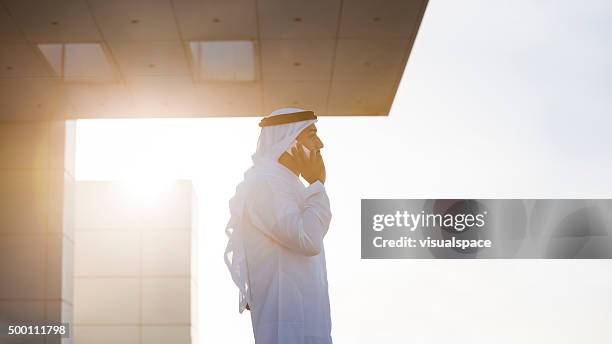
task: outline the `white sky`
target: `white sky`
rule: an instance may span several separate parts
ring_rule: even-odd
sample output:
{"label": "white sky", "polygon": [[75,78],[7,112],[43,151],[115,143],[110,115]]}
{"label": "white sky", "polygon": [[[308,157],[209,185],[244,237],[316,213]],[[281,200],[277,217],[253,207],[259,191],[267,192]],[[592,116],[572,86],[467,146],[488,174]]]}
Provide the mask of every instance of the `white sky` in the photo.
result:
{"label": "white sky", "polygon": [[[325,241],[332,309],[333,335],[335,343],[551,343],[612,343],[612,329],[608,326],[612,317],[612,261],[590,261],[502,260],[496,261],[360,260],[360,198],[612,198],[612,172],[612,1],[434,1],[429,5],[389,118],[320,118],[318,128],[326,146],[323,152],[328,172],[327,187],[335,217]],[[200,293],[200,332],[202,342],[253,342],[249,314],[237,314],[237,294],[222,259],[226,241],[223,229],[229,215],[227,203],[248,165],[259,133],[258,118],[210,119],[84,120],[78,122],[76,179],[112,179],[141,176],[194,179],[200,202]]]}

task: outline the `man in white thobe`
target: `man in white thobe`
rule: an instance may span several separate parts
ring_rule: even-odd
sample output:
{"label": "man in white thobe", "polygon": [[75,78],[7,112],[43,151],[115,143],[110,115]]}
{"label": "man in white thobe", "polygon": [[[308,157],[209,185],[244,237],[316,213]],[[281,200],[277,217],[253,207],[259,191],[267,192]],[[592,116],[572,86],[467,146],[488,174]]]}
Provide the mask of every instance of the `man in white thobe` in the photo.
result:
{"label": "man in white thobe", "polygon": [[[225,261],[239,290],[239,312],[250,309],[254,336],[256,344],[332,344],[330,310],[325,255],[323,240],[328,230],[331,219],[330,205],[324,185],[326,174],[320,151],[323,145],[316,132],[316,117],[313,112],[294,108],[285,108],[275,111],[260,122],[261,130],[256,153],[252,156],[253,166],[245,173],[244,180],[236,189],[236,194],[230,201],[231,218],[225,230],[229,238],[225,254]],[[310,184],[306,187],[299,178],[300,174]]]}

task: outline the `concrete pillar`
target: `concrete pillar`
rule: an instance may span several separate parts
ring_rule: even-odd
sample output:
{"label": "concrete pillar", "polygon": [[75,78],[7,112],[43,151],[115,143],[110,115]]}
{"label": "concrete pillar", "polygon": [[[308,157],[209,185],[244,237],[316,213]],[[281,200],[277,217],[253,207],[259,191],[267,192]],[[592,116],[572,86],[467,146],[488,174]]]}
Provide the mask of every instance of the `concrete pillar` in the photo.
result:
{"label": "concrete pillar", "polygon": [[[74,154],[76,121],[38,121],[0,122],[0,324],[26,324],[72,322],[73,299],[72,276],[73,251],[74,177]],[[70,339],[55,336],[18,338],[8,338],[0,336],[0,343],[18,342],[35,343],[71,343]]]}
{"label": "concrete pillar", "polygon": [[197,202],[191,182],[182,180],[162,185],[137,185],[108,181],[78,181],[76,187],[75,234],[75,310],[74,314],[75,330],[75,343],[99,344],[137,344],[174,343],[178,344],[197,343],[197,315],[193,314],[197,306],[196,264],[196,250]]}

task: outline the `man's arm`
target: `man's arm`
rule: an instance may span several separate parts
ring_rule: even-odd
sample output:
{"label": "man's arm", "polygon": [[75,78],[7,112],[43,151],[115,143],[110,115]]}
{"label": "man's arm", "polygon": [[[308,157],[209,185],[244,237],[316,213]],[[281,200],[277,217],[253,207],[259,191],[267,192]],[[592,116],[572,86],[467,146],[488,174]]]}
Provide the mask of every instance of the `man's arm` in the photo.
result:
{"label": "man's arm", "polygon": [[262,232],[281,245],[299,254],[310,256],[318,255],[321,251],[323,244],[323,240],[328,230],[331,219],[331,214],[329,201],[323,185],[320,181],[313,183],[304,190],[305,201],[302,208],[292,192],[282,186],[263,178],[254,185],[247,204],[247,210],[252,223]]}

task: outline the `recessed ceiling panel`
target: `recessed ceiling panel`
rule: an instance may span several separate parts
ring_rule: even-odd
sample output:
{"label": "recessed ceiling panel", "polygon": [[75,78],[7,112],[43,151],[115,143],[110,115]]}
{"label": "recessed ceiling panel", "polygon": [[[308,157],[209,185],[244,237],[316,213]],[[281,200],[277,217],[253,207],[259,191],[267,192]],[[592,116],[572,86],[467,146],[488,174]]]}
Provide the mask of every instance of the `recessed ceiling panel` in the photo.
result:
{"label": "recessed ceiling panel", "polygon": [[51,67],[54,76],[61,78],[63,76],[64,54],[64,44],[60,43],[48,43],[46,44],[38,44],[37,47],[49,66]]}
{"label": "recessed ceiling panel", "polygon": [[411,38],[416,34],[416,30],[424,12],[427,1],[421,0],[344,0],[343,3],[339,37],[344,38],[384,37],[391,38]]}
{"label": "recessed ceiling panel", "polygon": [[175,40],[179,39],[178,32],[173,13],[172,7],[169,0],[89,0],[94,15],[99,25],[106,40],[111,41],[139,41],[162,40]]}
{"label": "recessed ceiling panel", "polygon": [[70,102],[74,108],[74,112],[71,116],[77,118],[122,117],[128,115],[134,111],[132,108],[132,98],[127,88],[121,84],[117,85],[101,84],[73,84],[65,85],[65,92]]}
{"label": "recessed ceiling panel", "polygon": [[64,80],[78,81],[82,80],[101,81],[109,81],[113,79],[113,71],[110,63],[101,45],[96,43],[81,43],[79,44],[66,44],[64,47]]}
{"label": "recessed ceiling panel", "polygon": [[60,77],[65,82],[113,82],[116,78],[116,74],[108,57],[101,44],[97,43],[79,43],[61,44],[51,43],[49,44],[39,44],[38,48],[53,70],[55,76]]}
{"label": "recessed ceiling panel", "polygon": [[231,116],[237,114],[241,116],[262,116],[262,91],[260,83],[250,82],[218,82],[216,83],[204,83],[195,85],[196,93],[196,103],[201,115],[210,116]]}
{"label": "recessed ceiling panel", "polygon": [[127,76],[148,75],[189,75],[189,70],[183,46],[179,41],[149,41],[147,42],[111,42],[110,45],[120,67],[122,73]]}
{"label": "recessed ceiling panel", "polygon": [[399,80],[403,71],[404,63],[408,47],[408,41],[399,39],[339,39],[336,54],[334,76],[334,80]]}
{"label": "recessed ceiling panel", "polygon": [[196,79],[200,81],[254,81],[256,77],[255,50],[253,41],[193,41],[189,43],[191,55],[191,63]]}
{"label": "recessed ceiling panel", "polygon": [[262,40],[263,80],[330,80],[334,53],[335,41],[330,39],[324,40],[307,40]]}
{"label": "recessed ceiling panel", "polygon": [[341,0],[312,0],[308,1],[298,0],[258,0],[258,7],[260,38],[264,39],[275,38],[336,38]]}
{"label": "recessed ceiling panel", "polygon": [[192,41],[217,39],[222,40],[231,40],[241,39],[248,40],[257,38],[257,20],[255,8],[255,0],[173,0],[174,6],[181,33],[183,39]]}
{"label": "recessed ceiling panel", "polygon": [[269,113],[276,109],[284,107],[295,107],[307,109],[315,111],[317,115],[323,115],[327,113],[327,100],[329,89],[329,81],[271,81],[264,83],[264,107],[265,113]]}
{"label": "recessed ceiling panel", "polygon": [[17,25],[26,36],[30,42],[35,43],[84,42],[82,41],[99,41],[101,38],[91,15],[84,0],[8,0],[4,2],[9,11],[12,15]]}
{"label": "recessed ceiling panel", "polygon": [[126,80],[128,88],[132,95],[134,104],[140,113],[149,113],[154,116],[157,115],[173,115],[179,117],[180,114],[190,114],[194,112],[195,107],[195,89],[191,77],[183,76],[166,76],[162,77],[156,76],[141,76],[137,77],[131,77]]}
{"label": "recessed ceiling panel", "polygon": [[24,42],[25,40],[15,24],[8,14],[3,6],[0,6],[0,43],[9,43]]}
{"label": "recessed ceiling panel", "polygon": [[360,82],[352,81],[333,81],[329,101],[329,115],[387,115],[389,110],[394,93],[394,80],[388,80],[386,81],[371,82],[367,81]]}
{"label": "recessed ceiling panel", "polygon": [[56,118],[61,118],[71,109],[65,96],[62,83],[58,79],[42,78],[8,78],[6,79],[0,79],[0,104],[2,104],[2,111],[0,111],[0,120],[40,120]]}
{"label": "recessed ceiling panel", "polygon": [[40,59],[36,52],[30,45],[22,43],[18,43],[14,44],[4,44],[0,45],[0,77],[3,78],[8,77],[12,78],[19,77],[37,77],[52,76],[52,75],[47,67]]}

